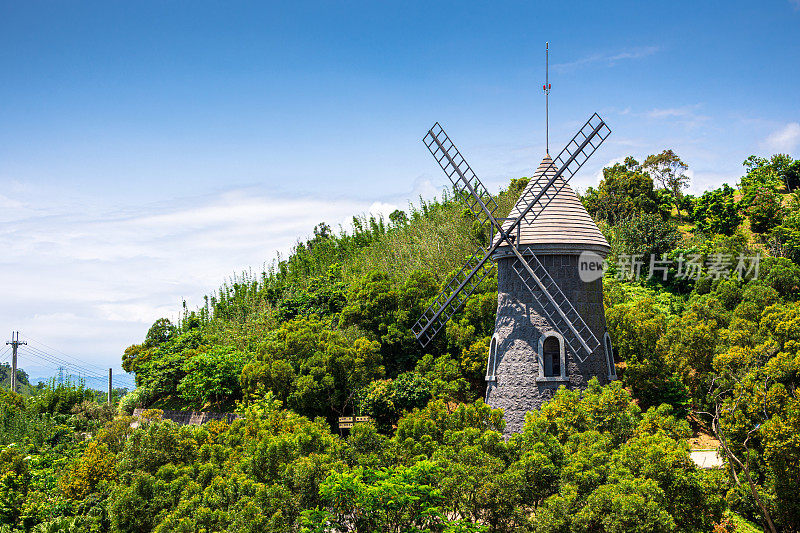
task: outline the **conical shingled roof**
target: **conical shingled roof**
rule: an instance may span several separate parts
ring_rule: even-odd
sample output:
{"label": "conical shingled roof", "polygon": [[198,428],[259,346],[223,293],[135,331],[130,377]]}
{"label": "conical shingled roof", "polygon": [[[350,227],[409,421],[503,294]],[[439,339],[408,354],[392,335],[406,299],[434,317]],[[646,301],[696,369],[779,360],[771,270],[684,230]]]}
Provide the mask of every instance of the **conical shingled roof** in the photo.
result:
{"label": "conical shingled roof", "polygon": [[[518,246],[529,249],[534,252],[545,251],[557,252],[590,250],[605,254],[610,250],[609,244],[575,193],[569,185],[565,185],[550,203],[531,224],[524,220],[520,223]],[[507,217],[516,219],[526,206],[524,199],[534,197],[557,171],[549,155],[546,155],[540,164],[520,198]],[[553,184],[553,189],[565,184],[560,176]],[[512,225],[512,221],[508,220],[503,224],[504,230]],[[517,234],[516,228],[512,234]]]}

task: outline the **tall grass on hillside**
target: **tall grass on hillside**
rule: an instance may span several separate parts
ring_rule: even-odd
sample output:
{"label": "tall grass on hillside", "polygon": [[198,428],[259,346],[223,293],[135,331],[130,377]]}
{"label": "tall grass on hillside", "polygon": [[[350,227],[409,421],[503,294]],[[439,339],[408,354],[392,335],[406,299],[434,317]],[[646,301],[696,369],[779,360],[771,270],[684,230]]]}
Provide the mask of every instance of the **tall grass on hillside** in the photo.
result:
{"label": "tall grass on hillside", "polygon": [[463,208],[458,204],[450,202],[433,205],[425,215],[414,219],[409,223],[386,233],[349,259],[345,266],[345,277],[351,279],[371,270],[386,272],[395,281],[404,280],[413,270],[429,270],[442,279],[449,272],[463,264],[465,255],[471,253],[478,245],[480,241],[473,230],[473,221],[463,215]]}
{"label": "tall grass on hillside", "polygon": [[[401,283],[415,270],[428,270],[443,283],[478,246],[488,244],[490,227],[481,229],[456,192],[444,190],[440,197],[427,200],[420,197],[419,203],[409,205],[407,213],[399,210],[391,214],[388,221],[379,216],[354,216],[350,231],[340,228],[337,234],[324,222],[316,226],[311,237],[296,244],[287,258],[278,257],[258,275],[250,269],[230,278],[215,293],[205,296],[204,305],[197,311],[189,311],[184,303],[184,317],[180,322],[183,330],[202,324],[207,333],[223,342],[239,343],[242,338],[260,338],[276,327],[281,318],[280,306],[288,300],[303,300],[323,286],[345,290],[352,282],[371,270],[386,272],[395,283]],[[495,215],[503,218],[517,199],[528,179],[512,180],[511,187],[494,197],[499,207]]]}

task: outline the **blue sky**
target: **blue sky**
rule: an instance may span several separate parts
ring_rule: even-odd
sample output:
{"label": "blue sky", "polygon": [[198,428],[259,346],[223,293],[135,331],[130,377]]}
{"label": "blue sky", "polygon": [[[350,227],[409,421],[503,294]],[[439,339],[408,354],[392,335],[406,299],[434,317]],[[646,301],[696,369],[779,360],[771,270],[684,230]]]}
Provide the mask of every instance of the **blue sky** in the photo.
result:
{"label": "blue sky", "polygon": [[764,2],[515,2],[371,2],[279,3],[134,2],[0,2],[0,276],[0,331],[18,329],[63,351],[105,365],[117,365],[124,346],[141,340],[149,324],[160,316],[176,316],[181,297],[196,305],[229,274],[265,263],[323,220],[336,226],[357,212],[384,211],[440,189],[446,181],[419,140],[434,121],[440,121],[487,185],[496,189],[536,167],[544,152],[542,83],[544,41],[551,42],[551,152],[556,153],[591,112],[598,111],[614,130],[612,136],[575,179],[579,189],[597,183],[600,168],[611,161],[672,148],[690,165],[693,193],[738,180],[745,156],[786,152],[800,158],[800,0]]}

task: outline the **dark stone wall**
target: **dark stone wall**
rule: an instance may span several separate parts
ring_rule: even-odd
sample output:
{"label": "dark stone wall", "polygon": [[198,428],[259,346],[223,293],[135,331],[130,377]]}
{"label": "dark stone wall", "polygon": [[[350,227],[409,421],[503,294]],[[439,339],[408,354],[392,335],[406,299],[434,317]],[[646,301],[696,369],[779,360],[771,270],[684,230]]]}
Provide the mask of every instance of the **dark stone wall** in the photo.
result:
{"label": "dark stone wall", "polygon": [[538,343],[544,333],[554,330],[540,312],[533,296],[510,266],[513,258],[498,258],[498,306],[495,333],[498,342],[497,351],[496,381],[487,383],[486,401],[488,405],[505,410],[506,435],[521,431],[526,413],[539,407],[553,396],[557,389],[562,385],[572,389],[584,389],[591,378],[596,376],[602,385],[610,381],[603,341],[606,330],[601,279],[588,283],[580,280],[577,254],[537,254],[539,259],[593,332],[602,346],[581,362],[565,342],[566,362],[566,380],[546,381],[539,379]]}
{"label": "dark stone wall", "polygon": [[[163,410],[162,417],[163,420],[170,420],[180,425],[200,425],[213,420],[222,420],[230,423],[239,418],[239,414],[231,413],[199,412],[187,411]],[[133,411],[133,416],[139,416],[147,409],[137,408]]]}

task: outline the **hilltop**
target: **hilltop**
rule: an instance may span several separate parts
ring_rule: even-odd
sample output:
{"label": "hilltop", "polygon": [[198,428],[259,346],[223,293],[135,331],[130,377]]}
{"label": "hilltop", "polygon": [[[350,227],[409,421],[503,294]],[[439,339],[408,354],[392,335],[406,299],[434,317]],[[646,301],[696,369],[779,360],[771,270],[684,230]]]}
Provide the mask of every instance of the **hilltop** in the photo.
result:
{"label": "hilltop", "polygon": [[[263,273],[245,273],[226,282],[197,309],[184,308],[178,324],[160,318],[122,357],[124,369],[135,373],[137,388],[120,400],[118,415],[92,405],[84,390],[50,389],[24,410],[14,395],[3,396],[4,443],[24,443],[0,453],[0,466],[26,487],[7,512],[9,523],[115,531],[493,531],[748,531],[747,520],[792,531],[800,529],[796,482],[800,474],[800,449],[797,445],[800,373],[800,198],[800,164],[787,156],[747,159],[742,178],[695,198],[684,194],[686,165],[669,150],[639,162],[631,158],[604,169],[602,181],[580,197],[612,246],[603,294],[619,379],[601,388],[595,380],[584,393],[561,389],[546,406],[528,415],[523,432],[504,441],[502,413],[483,404],[484,374],[497,303],[497,277],[489,276],[429,347],[422,350],[410,330],[420,313],[478,245],[489,242],[459,199],[449,192],[382,217],[354,216],[351,228],[335,232],[324,222]],[[700,471],[688,457],[689,439],[713,434],[725,444],[726,469]],[[187,428],[160,419],[158,409],[237,410],[240,419]],[[529,180],[519,177],[495,196],[503,215],[508,212]],[[337,417],[355,413],[373,419],[348,431],[337,430]],[[136,430],[127,414],[135,407],[149,408]],[[46,410],[59,404],[58,419]]]}

